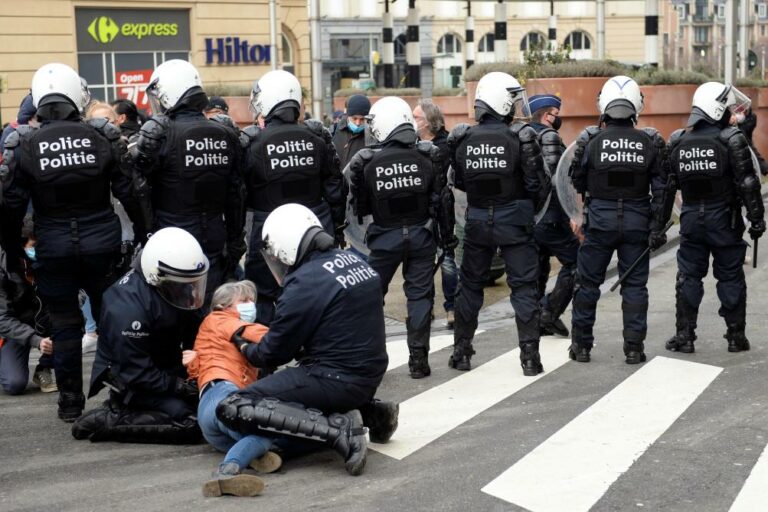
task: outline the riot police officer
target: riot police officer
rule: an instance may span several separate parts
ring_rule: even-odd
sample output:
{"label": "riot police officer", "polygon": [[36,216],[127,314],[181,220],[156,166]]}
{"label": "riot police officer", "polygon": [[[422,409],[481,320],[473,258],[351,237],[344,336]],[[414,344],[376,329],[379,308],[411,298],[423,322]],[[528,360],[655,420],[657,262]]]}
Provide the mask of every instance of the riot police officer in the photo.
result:
{"label": "riot police officer", "polygon": [[251,98],[251,108],[256,117],[263,116],[266,125],[263,130],[254,124],[244,130],[247,207],[253,211],[253,221],[245,270],[246,277],[257,285],[258,321],[268,326],[274,313],[274,304],[280,293],[280,288],[272,277],[260,251],[262,226],[270,212],[283,204],[298,203],[310,208],[320,220],[326,230],[335,236],[338,245],[343,243],[347,189],[339,168],[339,162],[330,133],[318,121],[299,122],[299,113],[302,100],[301,85],[295,76],[285,71],[278,70],[269,72],[254,83]]}
{"label": "riot police officer", "polygon": [[[573,296],[579,241],[572,231],[569,220],[558,201],[557,194],[553,192],[546,210],[534,229],[534,237],[539,249],[539,290],[541,310],[541,333],[549,335],[569,336],[569,331],[560,318]],[[531,126],[538,132],[538,139],[544,160],[550,172],[554,174],[565,147],[558,132],[562,121],[559,115],[562,104],[561,99],[554,95],[545,94],[532,96],[529,101],[533,119]],[[550,270],[549,260],[554,255],[561,265],[554,288],[549,294],[545,293]]]}
{"label": "riot police officer", "polygon": [[510,74],[493,72],[482,77],[477,87],[475,103],[476,126],[460,125],[454,128],[449,137],[451,164],[455,171],[455,186],[467,193],[468,207],[458,293],[455,302],[454,351],[448,362],[451,367],[463,371],[470,370],[470,358],[474,353],[472,342],[483,300],[483,291],[492,258],[498,247],[505,262],[508,284],[511,290],[510,300],[514,309],[519,339],[521,364],[525,375],[534,376],[543,371],[538,350],[539,338],[539,308],[537,300],[537,249],[532,235],[535,212],[543,206],[550,191],[550,180],[545,170],[535,130],[521,121],[510,124],[516,116],[529,116],[528,105],[524,89]]}
{"label": "riot police officer", "polygon": [[217,417],[228,427],[243,433],[272,436],[276,434],[325,442],[344,457],[346,469],[351,475],[360,475],[365,465],[367,448],[364,425],[370,426],[371,441],[386,442],[397,427],[397,405],[371,401],[386,371],[388,360],[385,344],[384,320],[380,280],[377,272],[353,253],[333,249],[334,239],[324,230],[316,216],[306,207],[296,204],[285,204],[273,211],[263,224],[263,249],[267,264],[284,290],[277,305],[276,315],[268,333],[257,343],[250,343],[236,335],[231,339],[254,367],[280,366],[295,358],[300,363],[257,381],[222,401],[217,408]]}
{"label": "riot police officer", "polygon": [[[87,100],[78,74],[65,64],[53,63],[41,67],[32,78],[32,96],[41,128],[21,126],[6,139],[1,175],[5,175],[4,208],[0,215],[6,241],[18,241],[23,217],[31,197],[35,215],[36,252],[37,262],[35,269],[39,294],[49,309],[54,350],[54,365],[59,387],[58,416],[69,423],[81,415],[84,404],[82,389],[82,354],[83,318],[79,309],[78,292],[83,288],[90,297],[93,314],[98,318],[103,292],[113,280],[113,264],[121,243],[121,227],[110,201],[110,190],[136,217],[130,179],[121,169],[125,148],[118,129],[103,119],[95,119],[85,123],[80,118]],[[5,248],[11,265],[18,261],[19,243],[8,243]]]}
{"label": "riot police officer", "polygon": [[[428,361],[431,315],[434,297],[434,269],[437,246],[434,231],[439,228],[434,224],[443,183],[439,167],[441,160],[438,148],[428,141],[416,143],[415,125],[410,107],[403,99],[395,97],[385,97],[376,102],[370,110],[369,119],[371,135],[382,147],[377,151],[367,148],[361,150],[350,160],[351,186],[356,214],[359,218],[372,213],[373,220],[367,230],[366,239],[370,252],[368,262],[381,278],[384,297],[396,269],[402,264],[408,315],[406,321],[410,376],[415,379],[429,376],[431,372]],[[443,245],[453,243],[453,233],[442,230]]]}
{"label": "riot police officer", "polygon": [[713,272],[717,282],[717,291],[721,306],[719,313],[724,319],[727,327],[728,352],[749,351],[750,345],[745,333],[747,288],[743,268],[746,246],[742,238],[745,228],[741,213],[742,205],[746,207],[750,238],[758,240],[766,230],[758,170],[754,168],[748,140],[737,127],[729,126],[731,115],[739,106],[749,108],[748,99],[731,85],[709,82],[699,86],[694,95],[687,128],[673,132],[669,143],[670,173],[674,186],[682,191],[681,240],[677,255],[678,269],[676,284],[676,334],[665,343],[668,350],[693,354],[698,311],[704,292],[702,281],[708,272],[710,253],[713,258]]}
{"label": "riot police officer", "polygon": [[644,344],[647,326],[648,292],[646,286],[649,269],[649,260],[646,248],[656,249],[667,241],[662,233],[672,208],[663,208],[666,179],[664,156],[665,141],[654,128],[636,129],[635,124],[643,106],[643,98],[636,81],[624,76],[616,76],[605,82],[598,99],[602,126],[590,126],[578,136],[576,152],[570,170],[575,189],[585,197],[585,238],[578,255],[576,283],[572,315],[572,344],[569,350],[570,358],[580,362],[589,362],[594,339],[593,332],[597,304],[606,269],[615,250],[618,254],[618,266],[620,275],[637,259],[641,258],[636,270],[627,276],[621,287],[625,360],[627,364],[638,364],[645,361]]}
{"label": "riot police officer", "polygon": [[171,227],[159,230],[151,236],[133,264],[133,268],[104,293],[104,312],[101,318],[98,347],[92,370],[89,397],[93,397],[104,387],[110,387],[110,397],[104,404],[89,411],[75,422],[71,431],[75,438],[102,441],[177,444],[187,444],[199,441],[202,435],[195,419],[198,397],[198,387],[186,380],[187,375],[182,363],[182,347],[192,348],[201,319],[199,309],[205,301],[206,276],[210,265],[196,238],[180,228]]}
{"label": "riot police officer", "polygon": [[207,303],[214,290],[228,277],[232,276],[245,250],[243,226],[244,222],[241,152],[238,130],[227,116],[215,116],[209,121],[202,112],[208,103],[197,69],[186,60],[168,60],[154,70],[146,90],[154,115],[142,125],[136,148],[134,164],[139,174],[146,178],[151,188],[151,201],[154,218],[153,229],[172,226],[179,227],[189,232],[198,240],[210,262]]}

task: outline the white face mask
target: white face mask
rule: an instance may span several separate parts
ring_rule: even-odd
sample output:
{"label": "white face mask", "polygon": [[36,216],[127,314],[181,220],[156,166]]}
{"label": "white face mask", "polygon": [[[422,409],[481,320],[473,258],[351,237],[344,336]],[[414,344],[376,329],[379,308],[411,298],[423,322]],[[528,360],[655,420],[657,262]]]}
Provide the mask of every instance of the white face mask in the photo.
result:
{"label": "white face mask", "polygon": [[244,302],[236,305],[239,315],[240,319],[245,322],[252,323],[255,321],[257,312],[255,302]]}

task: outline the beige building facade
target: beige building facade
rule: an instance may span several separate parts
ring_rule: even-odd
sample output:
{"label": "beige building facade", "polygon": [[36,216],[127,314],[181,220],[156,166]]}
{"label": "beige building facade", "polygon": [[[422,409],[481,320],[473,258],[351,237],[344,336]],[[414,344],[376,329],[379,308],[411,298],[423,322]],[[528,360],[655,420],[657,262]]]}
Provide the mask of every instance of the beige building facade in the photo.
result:
{"label": "beige building facade", "polygon": [[2,123],[14,121],[20,101],[28,93],[32,75],[37,68],[48,62],[62,62],[75,68],[88,82],[94,96],[103,100],[125,97],[145,106],[143,90],[154,66],[173,58],[189,59],[200,71],[204,86],[245,86],[271,69],[273,60],[278,68],[293,71],[305,87],[310,87],[310,54],[307,4],[305,0],[279,0],[277,11],[277,52],[270,51],[269,0],[201,0],[193,1],[167,0],[160,2],[129,0],[113,1],[36,0],[24,2],[5,2],[0,12],[0,78],[4,87],[0,97]]}

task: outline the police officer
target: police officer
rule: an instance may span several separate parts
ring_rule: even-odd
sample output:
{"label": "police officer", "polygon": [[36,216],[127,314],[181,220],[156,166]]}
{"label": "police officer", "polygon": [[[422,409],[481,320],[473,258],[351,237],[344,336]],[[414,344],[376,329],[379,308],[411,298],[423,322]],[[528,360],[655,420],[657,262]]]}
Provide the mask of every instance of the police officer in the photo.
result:
{"label": "police officer", "polygon": [[228,277],[232,277],[245,249],[243,226],[244,220],[241,151],[238,131],[228,116],[215,116],[209,121],[202,112],[208,103],[197,69],[186,60],[168,60],[154,70],[146,91],[154,115],[142,125],[136,146],[135,167],[139,174],[147,179],[151,188],[151,200],[154,217],[154,229],[172,226],[183,228],[198,240],[210,262],[207,303],[216,288]]}
{"label": "police officer", "polygon": [[186,372],[182,364],[182,347],[192,348],[200,321],[199,308],[203,306],[209,262],[194,236],[179,228],[170,227],[159,230],[150,237],[134,264],[134,268],[108,289],[104,296],[104,313],[101,318],[98,347],[92,370],[89,397],[95,396],[104,387],[110,387],[110,397],[103,405],[89,411],[73,425],[72,433],[75,438],[105,441],[182,444],[197,442],[202,437],[195,418],[198,388],[186,380]]}
{"label": "police officer", "polygon": [[[397,97],[385,97],[376,102],[369,113],[371,135],[381,146],[379,152],[366,148],[359,151],[350,161],[351,187],[356,213],[359,218],[372,213],[373,220],[367,230],[366,239],[370,252],[368,263],[380,276],[384,296],[397,268],[402,264],[408,315],[406,319],[410,377],[417,379],[427,377],[431,372],[428,362],[431,316],[434,297],[434,274],[436,242],[434,221],[443,184],[439,171],[440,157],[438,148],[428,141],[416,143],[416,131],[411,109],[405,101]],[[453,242],[450,237],[445,243]]]}
{"label": "police officer", "polygon": [[477,88],[475,104],[475,118],[479,123],[471,127],[465,124],[455,127],[449,136],[452,164],[455,171],[455,187],[467,192],[468,208],[458,292],[455,303],[454,351],[448,362],[451,367],[464,371],[471,370],[470,359],[474,353],[472,342],[483,300],[483,291],[492,258],[498,247],[504,260],[518,330],[521,364],[525,375],[534,376],[543,371],[538,350],[539,338],[539,309],[537,299],[537,249],[532,235],[534,212],[542,207],[550,190],[550,180],[545,170],[535,130],[522,122],[510,123],[516,115],[528,116],[529,112],[525,91],[513,77],[505,73],[493,72],[481,78]]}
{"label": "police officer", "polygon": [[713,257],[713,272],[717,281],[717,291],[721,306],[719,313],[726,321],[728,352],[749,351],[750,345],[745,335],[747,289],[743,268],[746,246],[742,238],[745,228],[741,213],[742,205],[746,207],[750,238],[757,241],[765,231],[764,210],[757,171],[754,167],[747,139],[737,127],[729,126],[730,117],[737,104],[749,101],[733,86],[715,82],[708,82],[698,87],[694,95],[687,128],[673,133],[669,141],[670,171],[674,186],[682,191],[681,240],[677,255],[678,267],[676,286],[676,334],[665,344],[668,350],[693,354],[698,311],[704,293],[702,281],[708,272],[709,257]]}
{"label": "police officer", "polygon": [[280,293],[280,288],[268,270],[260,251],[262,225],[271,211],[285,203],[299,203],[311,209],[320,220],[324,228],[336,238],[338,244],[343,244],[347,190],[339,168],[339,163],[330,133],[318,121],[299,122],[299,112],[302,101],[301,85],[295,76],[285,71],[278,70],[269,72],[254,83],[251,98],[251,108],[255,115],[264,117],[266,127],[262,130],[256,124],[245,129],[247,206],[254,213],[245,273],[246,277],[257,285],[258,321],[268,326],[274,313],[274,303]]}
{"label": "police officer", "polygon": [[[54,364],[60,392],[58,416],[69,423],[81,415],[84,404],[82,389],[82,354],[83,318],[79,309],[78,292],[83,288],[89,296],[94,317],[99,317],[102,293],[113,280],[112,267],[121,242],[121,228],[110,202],[110,190],[125,206],[128,213],[135,212],[130,179],[120,168],[125,149],[119,130],[104,119],[95,119],[85,123],[80,119],[86,100],[80,78],[71,67],[54,62],[41,67],[32,78],[32,94],[40,129],[21,126],[6,139],[1,175],[5,175],[4,211],[0,213],[0,221],[6,234],[3,240],[18,241],[21,223],[31,197],[35,213],[36,255],[38,261],[35,270],[40,297],[49,308],[54,349]],[[19,262],[19,244],[9,243],[5,248],[11,263]]]}
{"label": "police officer", "polygon": [[[573,296],[579,241],[572,231],[569,219],[561,207],[556,193],[553,193],[546,211],[534,228],[534,237],[539,249],[539,290],[541,310],[541,333],[547,335],[554,334],[565,337],[569,336],[569,331],[560,318]],[[538,132],[538,139],[544,160],[549,170],[554,175],[565,147],[558,132],[562,121],[559,115],[562,104],[561,99],[554,95],[545,94],[532,96],[529,101],[533,121],[530,125]],[[561,265],[554,288],[549,294],[545,294],[550,268],[550,259],[554,255]]]}
{"label": "police officer", "polygon": [[387,368],[383,309],[381,301],[381,284],[378,274],[354,253],[333,249],[334,241],[311,211],[302,205],[286,204],[272,212],[263,225],[263,249],[266,260],[278,283],[284,287],[270,331],[256,345],[233,335],[233,341],[254,367],[280,366],[296,358],[300,364],[259,380],[222,401],[217,408],[217,416],[228,427],[243,433],[269,435],[279,434],[326,442],[344,458],[347,472],[358,476],[364,469],[367,448],[364,425],[369,425],[372,442],[386,442],[397,427],[397,404],[371,402]]}
{"label": "police officer", "polygon": [[574,188],[585,197],[585,239],[578,255],[576,283],[572,314],[572,344],[569,350],[570,358],[580,362],[589,362],[594,339],[593,332],[597,303],[607,267],[614,251],[618,252],[618,266],[620,275],[636,260],[643,255],[636,269],[627,276],[621,287],[625,362],[629,365],[645,362],[644,343],[647,327],[648,292],[646,286],[649,269],[648,253],[643,254],[648,245],[655,250],[666,242],[666,236],[661,234],[671,212],[671,207],[663,208],[666,177],[664,157],[665,142],[656,130],[651,128],[637,129],[635,124],[643,106],[643,98],[636,81],[624,76],[616,76],[607,81],[600,92],[598,103],[603,127],[593,126],[586,128],[577,138],[577,147],[571,168]]}

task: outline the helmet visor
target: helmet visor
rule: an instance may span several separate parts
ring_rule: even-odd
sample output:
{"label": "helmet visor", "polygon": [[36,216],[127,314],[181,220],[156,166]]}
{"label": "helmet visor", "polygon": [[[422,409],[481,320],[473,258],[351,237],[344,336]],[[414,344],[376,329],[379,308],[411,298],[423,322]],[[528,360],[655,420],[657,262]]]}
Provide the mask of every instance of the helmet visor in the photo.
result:
{"label": "helmet visor", "polygon": [[180,309],[191,310],[200,308],[204,302],[209,264],[207,258],[201,268],[193,270],[176,269],[162,262],[158,262],[158,276],[160,280],[156,287],[163,298],[172,305]]}
{"label": "helmet visor", "polygon": [[92,101],[92,96],[88,87],[88,83],[85,79],[81,77],[80,79],[81,83],[82,96],[83,110],[85,110]]}
{"label": "helmet visor", "polygon": [[249,107],[255,118],[261,114],[261,107],[258,101],[261,91],[257,80],[253,85],[250,96]]}
{"label": "helmet visor", "polygon": [[285,277],[290,269],[290,266],[282,262],[275,256],[271,254],[265,248],[261,248],[261,253],[268,267],[279,286],[283,286]]}
{"label": "helmet visor", "polygon": [[165,110],[162,106],[159,96],[160,95],[158,87],[158,80],[157,78],[147,86],[145,90],[150,106],[152,114],[161,114],[165,112]]}
{"label": "helmet visor", "polygon": [[527,121],[531,120],[532,117],[526,91],[524,88],[515,88],[513,89],[508,89],[512,97],[514,115],[513,120]]}
{"label": "helmet visor", "polygon": [[751,108],[751,99],[735,87],[731,87],[728,96],[728,100],[726,106],[730,109],[732,114],[742,113],[746,114]]}

